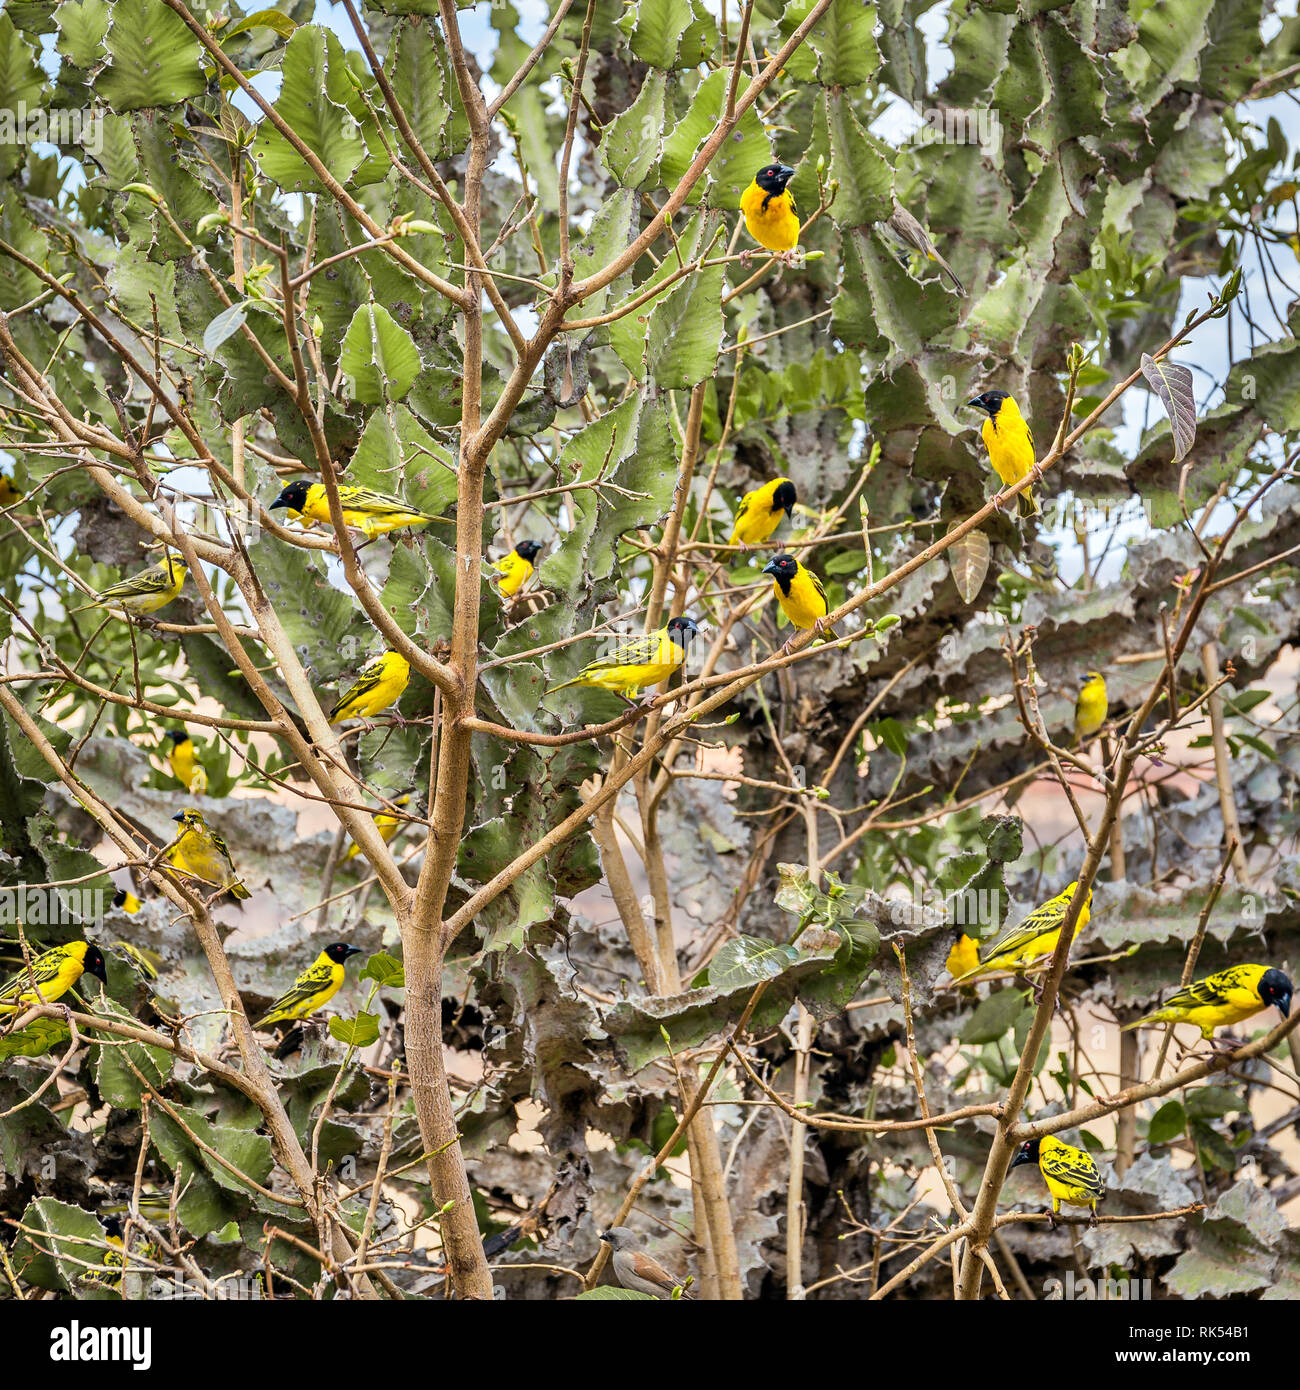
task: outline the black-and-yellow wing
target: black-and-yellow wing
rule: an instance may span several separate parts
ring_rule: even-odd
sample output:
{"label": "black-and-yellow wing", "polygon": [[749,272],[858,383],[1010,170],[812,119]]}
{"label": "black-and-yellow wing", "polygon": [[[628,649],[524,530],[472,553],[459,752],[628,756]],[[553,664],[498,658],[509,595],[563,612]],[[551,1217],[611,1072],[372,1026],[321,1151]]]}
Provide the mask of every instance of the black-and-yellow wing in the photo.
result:
{"label": "black-and-yellow wing", "polygon": [[384,494],[365,487],[348,485],[339,487],[340,502],[345,509],[383,514],[393,512],[402,512],[423,516],[428,515],[419,508],[408,504],[399,497]]}
{"label": "black-and-yellow wing", "polygon": [[1039,1165],[1042,1173],[1060,1183],[1076,1189],[1097,1200],[1102,1198],[1106,1189],[1104,1180],[1093,1159],[1084,1151],[1071,1148],[1067,1150],[1057,1149],[1040,1155]]}
{"label": "black-and-yellow wing", "polygon": [[817,575],[805,567],[805,572],[811,581],[825,608],[829,612],[829,604],[823,583]]}
{"label": "black-and-yellow wing", "polygon": [[1159,1012],[1171,1009],[1189,1009],[1226,1006],[1232,1003],[1228,991],[1236,982],[1230,978],[1232,971],[1224,971],[1195,982],[1178,990],[1159,1006]]}
{"label": "black-and-yellow wing", "polygon": [[329,960],[312,965],[300,974],[290,988],[276,1000],[266,1012],[264,1019],[282,1013],[289,1013],[308,1002],[333,984],[333,967]]}
{"label": "black-and-yellow wing", "polygon": [[0,987],[0,1001],[16,999],[20,994],[30,992],[34,980],[37,986],[42,987],[52,982],[58,975],[67,958],[66,952],[56,948],[33,959],[30,970],[24,965],[13,978]]}
{"label": "black-and-yellow wing", "polygon": [[659,662],[661,633],[657,631],[650,634],[629,638],[619,643],[613,652],[588,664],[583,670],[582,675],[624,666],[651,664]]}
{"label": "black-and-yellow wing", "polygon": [[356,682],[346,690],[333,707],[329,716],[332,721],[345,707],[363,699],[375,689],[383,678],[384,673],[381,666],[363,668]]}

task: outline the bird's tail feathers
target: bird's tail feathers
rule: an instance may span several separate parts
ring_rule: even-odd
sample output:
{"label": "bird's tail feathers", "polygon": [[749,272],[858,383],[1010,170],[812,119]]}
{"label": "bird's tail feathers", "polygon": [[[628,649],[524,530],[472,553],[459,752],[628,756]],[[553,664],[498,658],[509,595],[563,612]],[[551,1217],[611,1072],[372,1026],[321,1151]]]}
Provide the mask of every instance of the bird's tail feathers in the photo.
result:
{"label": "bird's tail feathers", "polygon": [[1026,518],[1041,515],[1041,509],[1037,500],[1034,496],[1032,489],[1026,488],[1017,495],[1020,518]]}

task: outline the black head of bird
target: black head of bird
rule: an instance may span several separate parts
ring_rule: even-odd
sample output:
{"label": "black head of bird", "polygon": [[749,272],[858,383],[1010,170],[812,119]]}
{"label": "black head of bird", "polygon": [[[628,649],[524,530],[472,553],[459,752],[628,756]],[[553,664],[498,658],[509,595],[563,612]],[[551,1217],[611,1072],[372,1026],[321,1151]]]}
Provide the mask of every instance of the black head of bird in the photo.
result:
{"label": "black head of bird", "polygon": [[773,492],[772,507],[774,511],[784,511],[787,515],[791,514],[797,500],[797,494],[795,486],[790,480],[784,479]]}
{"label": "black head of bird", "polygon": [[301,510],[306,503],[309,484],[304,480],[300,479],[288,484],[270,505],[269,510],[288,508],[295,510]]}
{"label": "black head of bird", "polygon": [[787,553],[782,553],[774,557],[763,569],[762,573],[772,575],[777,582],[787,591],[798,570],[798,563],[794,556]]}
{"label": "black head of bird", "polygon": [[787,185],[796,172],[793,167],[777,163],[766,166],[759,170],[754,179],[758,187],[768,194],[779,195],[785,191]]}
{"label": "black head of bird", "polygon": [[600,1233],[599,1239],[610,1246],[612,1250],[617,1251],[637,1242],[635,1233],[624,1227],[612,1227]]}
{"label": "black head of bird", "polygon": [[1037,1164],[1039,1155],[1039,1140],[1037,1138],[1023,1142],[1010,1166],[1012,1168],[1025,1164]]}
{"label": "black head of bird", "polygon": [[1283,972],[1275,968],[1271,968],[1265,971],[1259,982],[1258,988],[1261,999],[1266,1006],[1275,1005],[1284,1019],[1289,1016],[1292,1000],[1292,982]]}
{"label": "black head of bird", "polygon": [[667,632],[684,648],[688,645],[691,639],[698,634],[698,629],[693,619],[685,615],[671,619],[667,625]]}
{"label": "black head of bird", "polygon": [[522,558],[530,563],[535,560],[542,547],[542,543],[534,540],[525,540],[516,545],[515,552]]}
{"label": "black head of bird", "polygon": [[103,983],[107,984],[105,959],[101,950],[95,944],[88,944],[83,959],[83,969],[99,978]]}
{"label": "black head of bird", "polygon": [[169,730],[166,735],[176,746],[188,741],[190,737],[186,731],[182,730]]}
{"label": "black head of bird", "polygon": [[995,418],[1001,408],[1003,402],[1009,398],[1009,393],[998,389],[994,389],[985,392],[975,397],[966,403],[967,406],[985,411],[991,418]]}
{"label": "black head of bird", "polygon": [[336,963],[342,965],[352,955],[361,953],[361,949],[346,943],[337,942],[325,947],[323,954]]}

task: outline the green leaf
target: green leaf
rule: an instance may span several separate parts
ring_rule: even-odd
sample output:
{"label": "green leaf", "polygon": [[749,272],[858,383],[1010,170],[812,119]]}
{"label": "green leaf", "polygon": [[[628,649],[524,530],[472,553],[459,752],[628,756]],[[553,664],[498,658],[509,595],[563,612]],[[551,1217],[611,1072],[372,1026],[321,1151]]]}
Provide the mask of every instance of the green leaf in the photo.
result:
{"label": "green leaf", "polygon": [[836,88],[857,86],[871,78],[880,66],[880,55],[874,35],[878,7],[859,0],[834,0],[829,10],[810,32],[807,43],[817,56],[816,77],[823,86]]}
{"label": "green leaf", "polygon": [[88,1265],[99,1265],[103,1252],[95,1246],[83,1243],[87,1240],[104,1241],[104,1232],[97,1219],[88,1212],[50,1197],[40,1197],[29,1203],[22,1215],[22,1224],[41,1234],[35,1236],[19,1233],[14,1244],[13,1256],[16,1271],[22,1280],[44,1289],[67,1292],[75,1290]]}
{"label": "green leaf", "polygon": [[209,355],[213,355],[221,344],[238,331],[247,319],[248,305],[246,301],[240,301],[224,309],[209,322],[203,333],[203,349]]}
{"label": "green leaf", "polygon": [[628,10],[620,22],[625,32],[629,34],[632,52],[644,62],[661,69],[671,69],[676,65],[679,41],[694,17],[690,0],[639,0],[635,7]]}
{"label": "green leaf", "polygon": [[612,1285],[603,1285],[577,1295],[574,1301],[659,1301],[649,1294]]}
{"label": "green leaf", "polygon": [[[143,1089],[157,1090],[171,1077],[172,1057],[166,1050],[104,1034],[105,1042],[95,1049],[94,1065],[96,1085],[106,1101],[119,1109],[139,1109]],[[131,1014],[106,997],[97,1011],[120,1023],[137,1023]]]}
{"label": "green leaf", "polygon": [[117,0],[112,6],[112,24],[105,39],[110,61],[93,82],[97,93],[117,112],[172,105],[201,94],[206,87],[199,44],[176,13],[157,0]]}
{"label": "green leaf", "polygon": [[380,987],[397,988],[404,988],[404,967],[401,960],[385,952],[377,952],[369,957],[364,967],[359,973],[359,979],[373,979]]}
{"label": "green leaf", "polygon": [[746,983],[756,983],[777,977],[795,958],[797,953],[791,946],[752,936],[742,935],[726,941],[709,964],[708,970],[710,985],[725,991]]}
{"label": "green leaf", "polygon": [[1151,1145],[1162,1145],[1182,1137],[1185,1131],[1185,1114],[1182,1104],[1176,1100],[1171,1100],[1162,1105],[1151,1118],[1148,1128],[1147,1139]]}
{"label": "green leaf", "polygon": [[636,188],[647,182],[656,174],[664,135],[666,78],[662,72],[653,69],[646,77],[635,101],[606,127],[600,146],[602,158],[619,183],[629,188]]}
{"label": "green leaf", "polygon": [[1194,1119],[1215,1118],[1242,1111],[1245,1107],[1241,1097],[1233,1088],[1211,1085],[1194,1089],[1187,1094],[1185,1103],[1188,1117]]}
{"label": "green leaf", "polygon": [[[347,183],[366,155],[366,147],[356,120],[348,108],[354,90],[348,76],[345,52],[335,33],[314,24],[299,27],[284,50],[282,87],[274,110],[340,183]],[[267,118],[261,121],[252,150],[265,175],[285,190],[324,192],[324,188],[310,167]]]}
{"label": "green leaf", "polygon": [[363,404],[376,405],[386,400],[398,400],[407,393],[420,370],[420,355],[410,334],[395,321],[387,309],[380,304],[370,303],[358,308],[345,336],[340,361],[352,398]]}
{"label": "green leaf", "polygon": [[992,994],[980,1004],[966,1024],[960,1036],[960,1042],[973,1044],[990,1043],[1002,1038],[1014,1024],[1023,1008],[1023,991],[1013,987],[1009,987]]}
{"label": "green leaf", "polygon": [[56,48],[75,66],[85,69],[96,67],[104,58],[104,41],[109,25],[111,7],[107,0],[67,0],[58,7],[55,17],[60,33]]}
{"label": "green leaf", "polygon": [[71,1035],[66,1023],[62,1019],[50,1018],[37,1018],[20,1030],[0,1036],[0,1064],[14,1056],[41,1056],[68,1041]]}
{"label": "green leaf", "polygon": [[[687,200],[693,204],[703,199],[707,183],[711,207],[738,209],[741,195],[754,176],[772,157],[767,135],[755,111],[751,106],[711,162],[707,177],[698,181]],[[712,72],[700,85],[685,115],[673,125],[662,147],[661,180],[668,188],[676,184],[689,167],[701,145],[717,126],[725,103],[729,69]]]}
{"label": "green leaf", "polygon": [[372,1045],[379,1037],[379,1015],[362,1012],[354,1019],[348,1020],[332,1015],[329,1021],[330,1034],[337,1040],[352,1047],[363,1048]]}

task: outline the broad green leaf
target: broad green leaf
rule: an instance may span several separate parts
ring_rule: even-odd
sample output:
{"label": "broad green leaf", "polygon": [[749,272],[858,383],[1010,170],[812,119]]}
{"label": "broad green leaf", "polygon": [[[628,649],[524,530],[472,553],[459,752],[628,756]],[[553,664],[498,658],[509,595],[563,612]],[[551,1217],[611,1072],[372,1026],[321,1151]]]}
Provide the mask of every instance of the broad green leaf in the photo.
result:
{"label": "broad green leaf", "polygon": [[331,1016],[329,1023],[330,1034],[337,1040],[352,1047],[362,1048],[372,1045],[379,1037],[379,1020],[378,1015],[362,1011],[353,1019],[345,1019],[338,1016]]}
{"label": "broad green leaf", "polygon": [[[366,146],[348,104],[353,98],[353,87],[348,75],[345,51],[334,33],[315,24],[299,27],[284,50],[282,87],[274,108],[301,141],[340,183],[347,183],[366,155]],[[262,119],[252,151],[267,176],[286,190],[323,191],[323,187],[312,169],[268,119]]]}
{"label": "broad green leaf", "polygon": [[103,1252],[86,1240],[104,1242],[104,1231],[97,1219],[85,1210],[50,1197],[39,1197],[28,1204],[21,1217],[22,1224],[40,1234],[30,1235],[20,1231],[14,1243],[13,1258],[16,1273],[26,1282],[48,1290],[67,1292],[75,1291],[88,1266],[98,1266]]}
{"label": "broad green leaf", "polygon": [[384,305],[369,303],[358,308],[345,336],[340,361],[352,398],[363,404],[375,405],[385,400],[398,400],[407,393],[420,370],[420,354],[410,334],[396,322]]}
{"label": "broad green leaf", "polygon": [[1022,991],[1012,986],[992,994],[979,1005],[963,1029],[960,1038],[962,1042],[971,1044],[990,1043],[1002,1038],[1013,1025],[1023,1008],[1024,995]]}
{"label": "broad green leaf", "polygon": [[206,84],[200,63],[201,48],[180,17],[158,0],[116,0],[112,7],[112,21],[106,41],[110,61],[93,82],[97,93],[117,112],[177,104],[202,92]]}
{"label": "broad green leaf", "polygon": [[756,983],[776,977],[793,961],[797,953],[790,946],[751,936],[740,935],[725,942],[709,964],[709,983],[717,989],[728,990],[746,982]]}
{"label": "broad green leaf", "polygon": [[240,329],[246,320],[248,307],[246,302],[237,302],[223,310],[210,321],[203,333],[203,350],[210,355],[216,352],[219,346]]}
{"label": "broad green leaf", "polygon": [[1149,1143],[1154,1146],[1168,1143],[1183,1136],[1185,1129],[1185,1113],[1182,1104],[1176,1100],[1171,1100],[1162,1105],[1152,1117],[1149,1124],[1147,1138]]}
{"label": "broad green leaf", "polygon": [[603,1285],[575,1296],[575,1301],[661,1301],[648,1294],[614,1285]]}
{"label": "broad green leaf", "polygon": [[397,988],[404,988],[404,967],[400,960],[385,952],[377,952],[369,957],[359,975],[360,979],[371,979],[377,982],[380,987]]}

